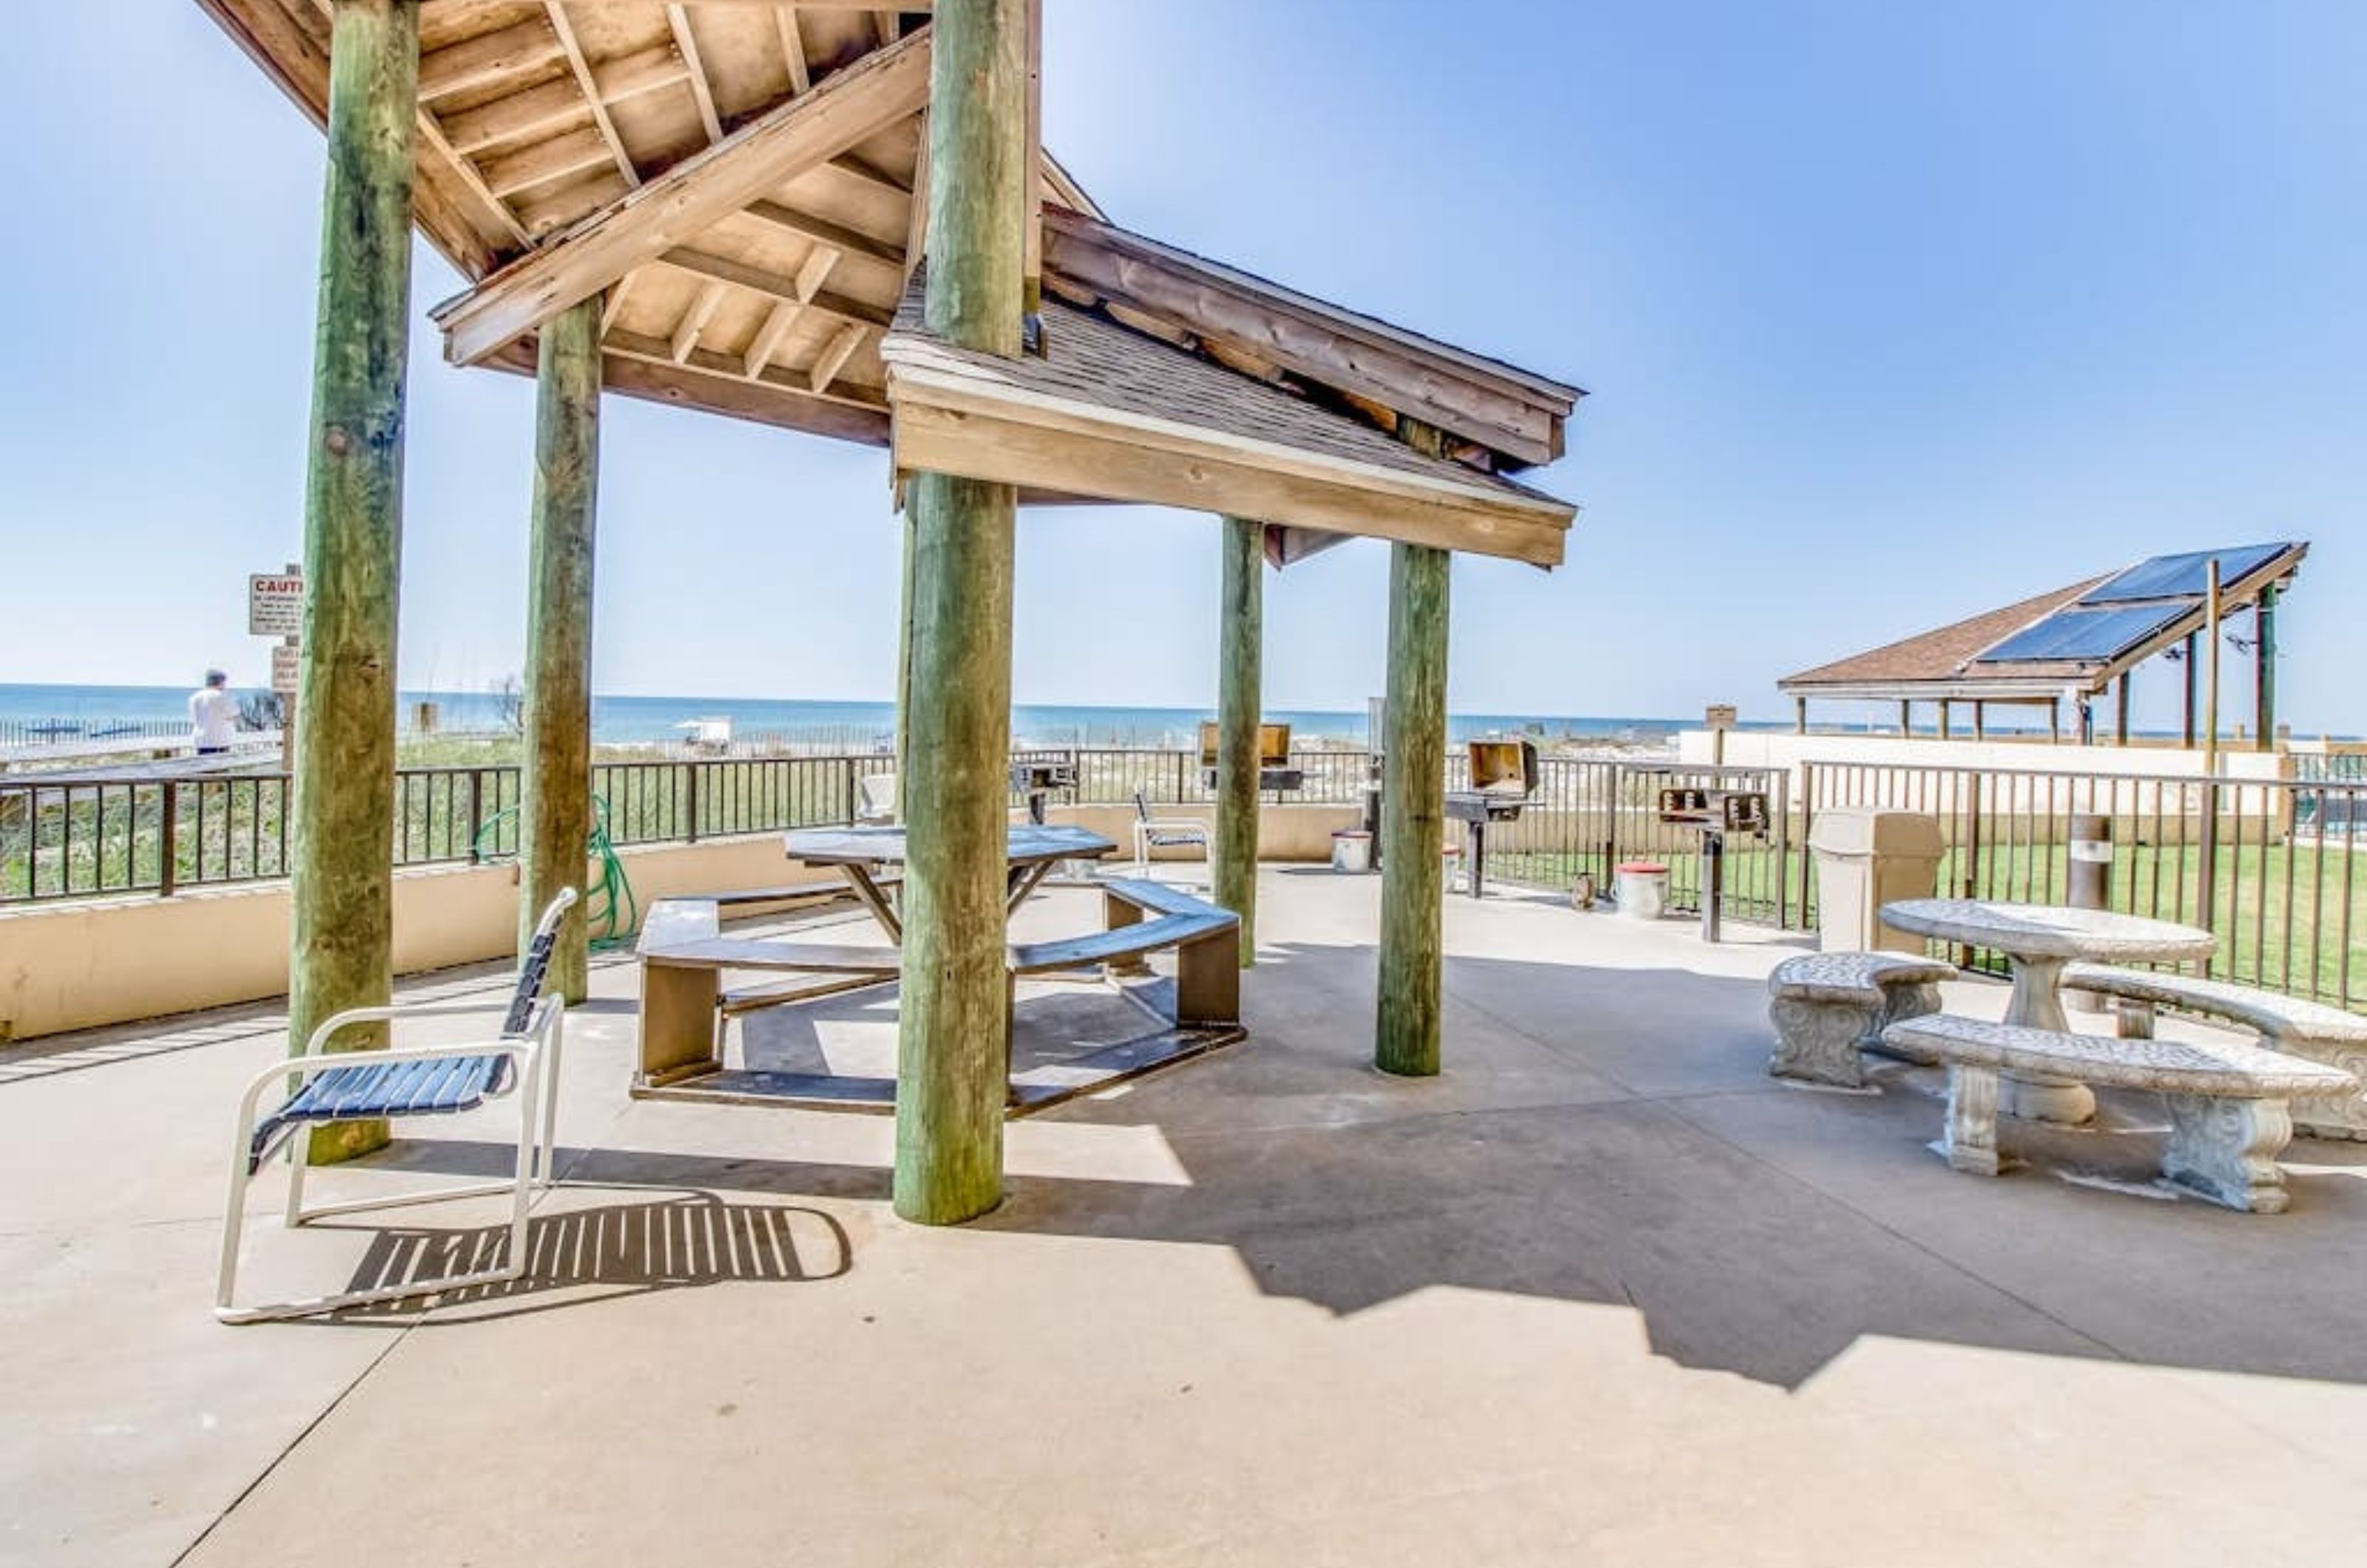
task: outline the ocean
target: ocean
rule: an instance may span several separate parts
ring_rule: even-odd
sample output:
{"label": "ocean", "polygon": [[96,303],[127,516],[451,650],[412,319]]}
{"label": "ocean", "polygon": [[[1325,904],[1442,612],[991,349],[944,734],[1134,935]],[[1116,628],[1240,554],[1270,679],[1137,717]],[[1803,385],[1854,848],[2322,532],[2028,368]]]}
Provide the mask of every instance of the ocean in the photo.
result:
{"label": "ocean", "polygon": [[[700,721],[726,718],[738,739],[776,737],[790,743],[826,744],[864,751],[891,742],[895,726],[893,704],[733,697],[595,696],[594,739],[606,745],[681,741]],[[186,719],[187,687],[0,683],[0,739],[41,728],[64,740],[120,726],[177,723]],[[1179,748],[1195,744],[1197,723],[1215,716],[1213,709],[1022,705],[1013,710],[1015,745]],[[1545,739],[1587,739],[1655,746],[1686,724],[1668,718],[1464,713],[1450,717],[1450,739],[1460,740],[1492,734],[1521,733]],[[403,727],[412,728],[418,705],[434,704],[436,728],[445,731],[493,732],[505,725],[504,700],[491,692],[404,692],[399,711]],[[1363,710],[1267,711],[1266,722],[1290,724],[1297,740],[1367,741],[1367,717]]]}

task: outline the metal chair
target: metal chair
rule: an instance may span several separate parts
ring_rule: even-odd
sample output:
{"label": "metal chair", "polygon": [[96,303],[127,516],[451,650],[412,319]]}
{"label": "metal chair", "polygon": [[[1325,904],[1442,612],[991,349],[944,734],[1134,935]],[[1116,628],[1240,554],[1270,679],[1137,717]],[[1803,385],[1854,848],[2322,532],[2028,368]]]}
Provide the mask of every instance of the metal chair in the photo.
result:
{"label": "metal chair", "polygon": [[[215,1315],[227,1324],[284,1318],[514,1280],[525,1272],[529,1201],[534,1189],[552,1184],[557,1086],[562,1044],[563,1002],[540,996],[563,918],[580,895],[569,887],[545,909],[531,938],[496,1039],[357,1053],[325,1053],[335,1035],[359,1023],[482,1013],[481,1003],[370,1007],[340,1011],[314,1030],[301,1056],[261,1070],[244,1087],[237,1111]],[[238,1307],[234,1295],[246,1190],[277,1145],[286,1140],[291,1146],[286,1223],[290,1230],[317,1218],[387,1207],[506,1192],[514,1197],[504,1263],[498,1267],[286,1303]],[[518,1111],[515,1169],[509,1179],[305,1207],[311,1126],[337,1122],[459,1113],[514,1092]],[[298,1079],[289,1098],[258,1121],[257,1103],[267,1086]]]}
{"label": "metal chair", "polygon": [[1148,877],[1151,852],[1156,849],[1198,847],[1205,862],[1210,855],[1210,839],[1206,826],[1194,818],[1159,818],[1152,816],[1144,790],[1138,788],[1133,795],[1138,819],[1132,825],[1134,853],[1133,874]]}
{"label": "metal chair", "polygon": [[858,826],[892,825],[896,819],[895,801],[898,777],[893,772],[863,775],[857,780],[857,800],[854,819]]}

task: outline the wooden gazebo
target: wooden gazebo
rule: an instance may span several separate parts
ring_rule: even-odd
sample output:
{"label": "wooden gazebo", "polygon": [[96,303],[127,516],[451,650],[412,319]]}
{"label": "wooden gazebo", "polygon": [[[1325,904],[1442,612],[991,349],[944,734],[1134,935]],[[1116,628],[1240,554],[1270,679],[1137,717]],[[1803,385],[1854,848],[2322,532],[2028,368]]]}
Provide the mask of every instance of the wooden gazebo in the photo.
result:
{"label": "wooden gazebo", "polygon": [[[1440,902],[1448,562],[1455,549],[1555,566],[1575,509],[1511,477],[1557,457],[1579,389],[1417,335],[1116,227],[1039,142],[1040,0],[946,0],[885,9],[832,0],[197,0],[328,133],[297,769],[291,1032],[299,1041],[330,1010],[383,999],[390,987],[394,638],[412,222],[472,282],[434,313],[450,361],[536,374],[539,384],[529,615],[523,918],[579,873],[589,795],[589,663],[599,396],[603,389],[889,448],[907,526],[901,723],[909,829],[895,1205],[908,1218],[953,1224],[999,1201],[1005,995],[1002,897],[1014,529],[1017,504],[1080,500],[1191,506],[1225,517],[1217,897],[1249,920],[1255,886],[1260,556],[1278,567],[1354,535],[1393,542],[1378,1062],[1390,1072],[1435,1073],[1440,1060]],[[584,987],[581,931],[558,972],[572,995]]]}

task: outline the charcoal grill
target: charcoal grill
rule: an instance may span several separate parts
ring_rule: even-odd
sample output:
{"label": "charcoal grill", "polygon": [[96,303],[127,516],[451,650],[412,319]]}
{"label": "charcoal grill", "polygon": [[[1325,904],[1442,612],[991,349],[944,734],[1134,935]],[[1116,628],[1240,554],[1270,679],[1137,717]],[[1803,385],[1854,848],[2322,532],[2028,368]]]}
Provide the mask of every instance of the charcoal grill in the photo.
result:
{"label": "charcoal grill", "polygon": [[1693,828],[1701,833],[1701,895],[1703,940],[1711,943],[1719,941],[1724,894],[1724,852],[1727,833],[1749,833],[1763,839],[1769,831],[1769,804],[1765,791],[1711,788],[1663,787],[1659,792],[1659,817],[1663,823]]}
{"label": "charcoal grill", "polygon": [[[1290,765],[1291,725],[1262,723],[1259,727],[1260,773],[1260,794],[1277,794],[1299,791],[1304,785],[1304,771]],[[1213,791],[1217,788],[1219,727],[1215,722],[1202,721],[1199,726],[1199,751],[1204,787]]]}
{"label": "charcoal grill", "polygon": [[1010,786],[1013,793],[1025,795],[1030,822],[1037,826],[1045,826],[1048,795],[1055,791],[1074,791],[1078,784],[1077,767],[1070,761],[1024,761],[1012,762],[1010,769]]}
{"label": "charcoal grill", "polygon": [[1467,874],[1471,897],[1484,897],[1487,834],[1490,826],[1517,820],[1539,785],[1539,759],[1535,744],[1526,740],[1475,740],[1467,743],[1470,789],[1446,793],[1444,806],[1447,818],[1466,825]]}

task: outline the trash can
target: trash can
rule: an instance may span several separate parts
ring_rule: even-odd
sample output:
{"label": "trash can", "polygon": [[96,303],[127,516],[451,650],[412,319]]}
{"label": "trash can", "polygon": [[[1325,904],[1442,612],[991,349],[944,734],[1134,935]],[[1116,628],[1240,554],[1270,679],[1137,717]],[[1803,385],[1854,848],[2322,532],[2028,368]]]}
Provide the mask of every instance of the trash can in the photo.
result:
{"label": "trash can", "polygon": [[1661,863],[1637,861],[1620,863],[1615,869],[1615,901],[1620,918],[1639,920],[1654,920],[1661,918],[1667,907],[1669,888],[1669,868]]}
{"label": "trash can", "polygon": [[1371,868],[1372,833],[1355,829],[1342,829],[1332,833],[1331,869],[1336,872],[1359,874],[1367,873]]}
{"label": "trash can", "polygon": [[1920,813],[1865,807],[1825,807],[1817,813],[1809,838],[1817,881],[1818,942],[1822,951],[1896,951],[1924,954],[1926,940],[1883,926],[1878,911],[1886,902],[1933,897],[1943,848],[1942,829],[1936,818]]}

